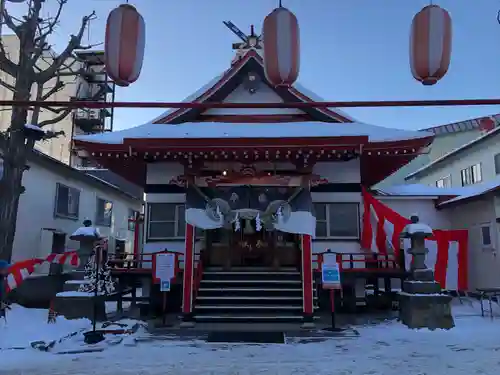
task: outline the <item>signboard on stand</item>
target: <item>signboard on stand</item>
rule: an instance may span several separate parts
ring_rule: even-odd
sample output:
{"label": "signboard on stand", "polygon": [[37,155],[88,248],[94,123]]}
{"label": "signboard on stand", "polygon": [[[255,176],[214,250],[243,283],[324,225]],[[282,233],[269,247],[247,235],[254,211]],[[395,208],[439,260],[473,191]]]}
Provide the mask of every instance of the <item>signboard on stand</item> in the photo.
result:
{"label": "signboard on stand", "polygon": [[159,253],[155,255],[155,261],[154,278],[160,281],[160,284],[162,287],[164,282],[168,282],[168,287],[170,290],[170,282],[175,276],[175,253]]}
{"label": "signboard on stand", "polygon": [[338,263],[337,258],[335,253],[326,253],[323,254],[322,275],[322,283],[323,289],[341,289],[340,268]]}

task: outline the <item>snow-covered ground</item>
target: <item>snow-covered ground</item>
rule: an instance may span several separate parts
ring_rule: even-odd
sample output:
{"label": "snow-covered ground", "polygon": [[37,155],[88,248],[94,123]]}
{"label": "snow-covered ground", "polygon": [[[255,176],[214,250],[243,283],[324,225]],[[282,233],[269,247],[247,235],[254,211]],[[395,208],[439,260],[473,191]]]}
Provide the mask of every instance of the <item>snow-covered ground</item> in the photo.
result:
{"label": "snow-covered ground", "polygon": [[[229,375],[280,374],[287,375],[312,374],[316,375],[349,374],[377,375],[414,374],[424,375],[497,374],[500,367],[500,316],[493,319],[481,317],[478,302],[472,306],[456,304],[454,310],[457,327],[450,331],[409,330],[397,322],[393,321],[371,326],[355,327],[361,333],[357,338],[336,338],[321,342],[277,345],[211,344],[199,341],[134,341],[133,336],[116,345],[108,345],[103,352],[73,355],[40,352],[33,349],[19,350],[0,350],[0,374],[75,374],[174,374],[178,375],[205,374]],[[28,340],[53,338],[68,333],[76,328],[90,325],[89,321],[76,321],[70,322],[60,319],[57,324],[47,326],[41,312],[24,311],[20,309],[20,313],[8,321],[8,326],[0,329],[0,347],[5,348],[12,340],[18,345],[26,345]],[[40,318],[26,320],[31,314]],[[38,330],[38,335],[30,333],[32,329]],[[18,331],[20,322],[25,327]],[[15,331],[19,337],[12,338]],[[136,335],[145,335],[139,331]]]}

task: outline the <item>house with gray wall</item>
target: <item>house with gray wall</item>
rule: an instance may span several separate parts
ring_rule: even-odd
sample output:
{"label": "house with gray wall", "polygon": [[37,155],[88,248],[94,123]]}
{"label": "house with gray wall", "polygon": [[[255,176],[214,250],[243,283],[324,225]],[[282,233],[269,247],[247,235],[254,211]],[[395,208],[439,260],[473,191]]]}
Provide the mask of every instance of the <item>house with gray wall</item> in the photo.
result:
{"label": "house with gray wall", "polygon": [[500,219],[500,126],[492,130],[452,151],[445,154],[426,165],[407,175],[405,179],[407,183],[426,185],[444,190],[453,189],[461,189],[460,195],[436,206],[449,218],[451,229],[460,229],[467,228],[469,232],[469,277],[471,290],[482,288],[500,287]]}
{"label": "house with gray wall", "polygon": [[480,137],[484,133],[483,126],[485,119],[491,119],[494,126],[500,125],[500,113],[487,117],[471,119],[454,123],[422,129],[422,131],[434,132],[435,136],[434,142],[426,153],[421,155],[405,166],[394,173],[376,186],[378,188],[386,188],[392,185],[397,185],[411,183],[405,177],[431,163],[446,154]]}
{"label": "house with gray wall", "polygon": [[[77,169],[39,152],[35,151],[30,155],[28,163],[29,169],[24,173],[23,182],[26,191],[21,195],[17,219],[17,228],[12,257],[13,262],[33,258],[44,258],[52,252],[77,249],[79,244],[69,239],[70,235],[82,225],[83,220],[90,219],[102,235],[108,238],[111,253],[118,246],[126,253],[133,253],[133,225],[129,222],[129,218],[142,211],[143,193],[141,189],[106,170],[94,169]],[[48,265],[39,268],[35,273],[40,274],[48,273]],[[3,168],[0,163],[0,177]]]}

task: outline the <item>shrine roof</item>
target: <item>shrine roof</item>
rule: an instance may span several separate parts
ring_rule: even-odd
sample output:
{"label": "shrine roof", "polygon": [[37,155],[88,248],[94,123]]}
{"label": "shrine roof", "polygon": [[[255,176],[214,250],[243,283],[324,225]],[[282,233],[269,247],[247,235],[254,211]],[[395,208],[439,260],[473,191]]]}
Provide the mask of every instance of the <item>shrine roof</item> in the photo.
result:
{"label": "shrine roof", "polygon": [[90,135],[82,135],[74,137],[77,142],[108,144],[122,144],[125,139],[193,139],[272,138],[302,138],[356,136],[368,136],[370,142],[392,142],[432,137],[434,133],[419,131],[411,131],[384,127],[357,122],[341,123],[303,122],[279,123],[226,123],[208,122],[202,123],[190,122],[179,124],[173,124],[166,126],[162,124],[148,123],[135,127],[119,131]]}

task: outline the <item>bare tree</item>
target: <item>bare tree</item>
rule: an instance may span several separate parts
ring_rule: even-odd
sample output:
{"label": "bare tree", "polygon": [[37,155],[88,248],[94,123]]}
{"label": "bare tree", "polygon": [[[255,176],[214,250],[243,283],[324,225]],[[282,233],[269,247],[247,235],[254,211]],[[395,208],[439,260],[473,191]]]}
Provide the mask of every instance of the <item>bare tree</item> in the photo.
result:
{"label": "bare tree", "polygon": [[[49,43],[50,36],[58,26],[62,9],[69,0],[57,0],[58,6],[55,16],[43,18],[41,13],[44,0],[29,0],[27,14],[20,19],[13,16],[4,8],[2,13],[3,22],[19,39],[20,46],[18,56],[14,59],[9,56],[3,43],[0,40],[0,69],[14,78],[13,83],[0,80],[0,84],[13,92],[13,100],[26,101],[31,99],[34,90],[35,100],[46,100],[65,87],[65,84],[79,75],[80,63],[74,55],[75,50],[88,49],[92,46],[82,46],[82,38],[89,23],[95,16],[94,12],[82,18],[79,30],[75,35],[71,35],[68,43],[61,53],[56,54]],[[23,174],[27,167],[27,158],[32,151],[36,142],[50,139],[59,136],[62,132],[44,131],[44,127],[62,120],[72,112],[68,109],[49,108],[55,115],[50,119],[39,122],[40,107],[29,108],[13,106],[10,127],[0,135],[0,155],[3,160],[3,174],[0,180],[0,259],[10,260],[15,235],[19,198],[25,189],[22,185]],[[40,128],[26,126],[27,122]]]}

